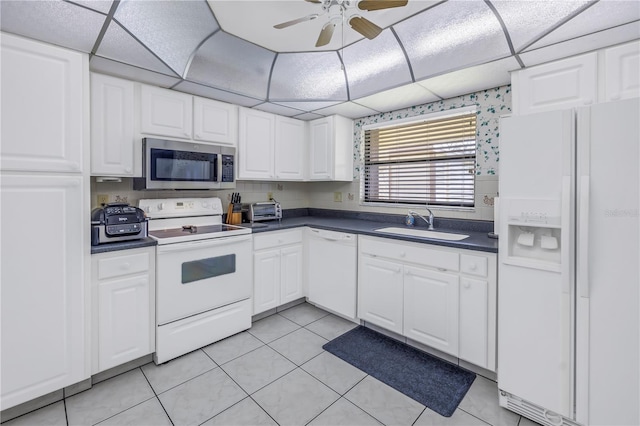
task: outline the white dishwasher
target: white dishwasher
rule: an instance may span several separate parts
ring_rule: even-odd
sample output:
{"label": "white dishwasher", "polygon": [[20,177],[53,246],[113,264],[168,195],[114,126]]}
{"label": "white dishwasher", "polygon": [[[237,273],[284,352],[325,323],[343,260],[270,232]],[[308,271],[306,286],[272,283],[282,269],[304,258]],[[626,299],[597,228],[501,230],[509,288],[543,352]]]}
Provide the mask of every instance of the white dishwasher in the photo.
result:
{"label": "white dishwasher", "polygon": [[311,303],[327,309],[351,319],[355,320],[356,316],[357,260],[357,237],[353,234],[317,229],[307,228],[307,268],[308,298]]}

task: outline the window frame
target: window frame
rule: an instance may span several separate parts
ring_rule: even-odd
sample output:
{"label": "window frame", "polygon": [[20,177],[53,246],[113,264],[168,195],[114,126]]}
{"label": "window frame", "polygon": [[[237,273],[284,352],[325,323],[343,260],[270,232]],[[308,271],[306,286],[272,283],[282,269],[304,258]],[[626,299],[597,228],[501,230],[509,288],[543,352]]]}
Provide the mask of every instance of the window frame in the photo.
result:
{"label": "window frame", "polygon": [[[474,186],[473,190],[474,206],[457,206],[420,203],[385,202],[373,201],[365,201],[365,174],[366,170],[365,159],[365,133],[367,130],[388,128],[406,124],[417,124],[434,120],[465,115],[472,113],[478,113],[479,107],[476,105],[432,112],[425,114],[408,117],[400,119],[393,119],[383,122],[367,124],[361,127],[361,141],[360,151],[362,162],[362,166],[360,172],[360,188],[359,205],[365,207],[408,208],[422,208],[426,207],[434,209],[441,210],[472,212],[476,210],[477,202],[477,174],[473,172]],[[478,149],[477,151],[478,125],[478,117],[476,117],[476,133],[475,137],[476,143],[476,154],[474,168],[477,167]]]}

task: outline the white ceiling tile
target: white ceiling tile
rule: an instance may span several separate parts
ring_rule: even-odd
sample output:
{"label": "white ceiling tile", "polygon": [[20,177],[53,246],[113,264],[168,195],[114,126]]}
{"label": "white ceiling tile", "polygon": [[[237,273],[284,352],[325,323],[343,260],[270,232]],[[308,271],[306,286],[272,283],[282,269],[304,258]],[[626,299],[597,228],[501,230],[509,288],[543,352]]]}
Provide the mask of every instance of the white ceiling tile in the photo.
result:
{"label": "white ceiling tile", "polygon": [[493,0],[491,3],[496,9],[503,20],[511,39],[515,51],[518,52],[524,47],[544,34],[555,25],[568,17],[589,3],[589,1],[577,1],[573,0],[553,1],[541,1],[537,0],[519,1],[515,1]]}
{"label": "white ceiling tile", "polygon": [[312,113],[302,113],[304,114],[300,114],[293,117],[294,118],[307,121],[325,117],[326,116],[318,114]]}
{"label": "white ceiling tile", "polygon": [[109,26],[96,52],[97,55],[160,73],[177,76],[174,71],[165,64],[121,27],[117,22],[112,21]]}
{"label": "white ceiling tile", "polygon": [[300,110],[296,109],[290,108],[272,103],[265,102],[252,108],[259,110],[271,113],[285,116],[290,117],[297,115],[299,115],[304,112]]}
{"label": "white ceiling tile", "polygon": [[510,84],[510,72],[521,68],[514,56],[503,59],[441,75],[417,82],[420,85],[441,97],[447,99],[478,91],[497,87]]}
{"label": "white ceiling tile", "polygon": [[345,102],[343,103],[326,108],[316,110],[316,112],[325,115],[332,115],[336,114],[344,116],[350,118],[354,119],[363,117],[379,113],[379,111],[374,110],[352,102]]}
{"label": "white ceiling tile", "polygon": [[450,0],[393,26],[408,55],[416,81],[456,69],[478,64],[508,56],[510,52],[502,27],[492,10],[482,1],[464,1]]}
{"label": "white ceiling tile", "polygon": [[613,28],[570,40],[565,42],[559,43],[522,53],[520,57],[525,66],[531,66],[595,50],[613,45],[622,43],[640,38],[640,25],[636,22]]}
{"label": "white ceiling tile", "polygon": [[119,3],[114,18],[119,22],[137,38],[161,58],[180,75],[184,75],[185,69],[192,54],[201,43],[211,34],[220,29],[207,3],[203,1],[144,1],[124,0]]}
{"label": "white ceiling tile", "polygon": [[0,28],[4,31],[69,48],[87,53],[91,51],[99,34],[106,17],[101,14],[73,4],[60,1],[24,1],[2,0],[0,4]]}
{"label": "white ceiling tile", "polygon": [[266,100],[269,83],[269,77],[275,53],[236,37],[222,32],[218,32],[206,41],[197,51],[187,72],[186,79],[247,96]]}
{"label": "white ceiling tile", "polygon": [[93,56],[90,61],[90,70],[93,71],[128,79],[135,81],[167,88],[172,86],[180,81],[178,78],[172,77],[119,62],[98,56]]}
{"label": "white ceiling tile", "polygon": [[441,99],[417,83],[411,84],[382,92],[362,98],[353,100],[353,102],[364,106],[368,108],[382,112],[387,112],[435,101]]}
{"label": "white ceiling tile", "polygon": [[344,49],[341,53],[346,70],[350,98],[358,98],[401,85],[411,83],[412,78],[406,57],[397,40],[391,30],[385,30],[373,40],[364,39]]}
{"label": "white ceiling tile", "polygon": [[526,49],[527,51],[561,42],[621,25],[635,22],[635,27],[640,28],[640,24],[637,22],[640,18],[640,2],[637,0],[601,0],[540,40]]}
{"label": "white ceiling tile", "polygon": [[296,109],[307,112],[309,112],[328,107],[340,103],[335,101],[311,101],[309,102],[275,102],[277,104]]}
{"label": "white ceiling tile", "polygon": [[191,94],[234,104],[247,107],[252,107],[259,104],[264,101],[257,99],[218,89],[184,80],[178,84],[173,88],[176,90]]}
{"label": "white ceiling tile", "polygon": [[269,93],[269,100],[275,102],[316,100],[321,101],[342,101],[347,100],[347,94],[345,76],[340,60],[336,52],[315,52],[311,53],[279,54],[273,68]]}
{"label": "white ceiling tile", "polygon": [[114,0],[74,0],[69,2],[75,3],[100,12],[106,15],[110,10]]}

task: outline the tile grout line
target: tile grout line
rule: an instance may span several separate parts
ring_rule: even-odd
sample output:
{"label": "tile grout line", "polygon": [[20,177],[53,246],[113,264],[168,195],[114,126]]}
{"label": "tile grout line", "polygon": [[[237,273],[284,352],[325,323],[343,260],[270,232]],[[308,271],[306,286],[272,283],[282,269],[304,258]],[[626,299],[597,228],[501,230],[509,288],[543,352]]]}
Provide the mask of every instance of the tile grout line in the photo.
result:
{"label": "tile grout line", "polygon": [[142,373],[153,392],[160,405],[167,416],[171,424],[175,426],[175,425],[169,414],[159,398],[159,397],[155,390],[151,384],[148,378],[142,369],[142,367],[139,367]]}

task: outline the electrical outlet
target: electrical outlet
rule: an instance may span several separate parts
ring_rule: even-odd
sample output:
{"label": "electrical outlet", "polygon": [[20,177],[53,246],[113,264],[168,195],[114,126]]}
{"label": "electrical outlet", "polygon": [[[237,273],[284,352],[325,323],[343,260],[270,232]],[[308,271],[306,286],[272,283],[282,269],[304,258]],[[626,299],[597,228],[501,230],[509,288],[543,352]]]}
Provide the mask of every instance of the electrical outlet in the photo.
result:
{"label": "electrical outlet", "polygon": [[271,200],[273,197],[273,192],[267,192],[267,200]]}
{"label": "electrical outlet", "polygon": [[107,204],[108,204],[109,200],[109,198],[108,194],[98,194],[97,197],[97,201],[98,205]]}
{"label": "electrical outlet", "polygon": [[334,202],[342,202],[342,192],[334,192]]}

